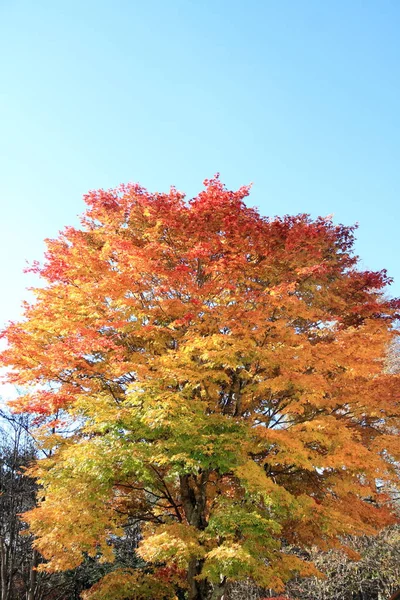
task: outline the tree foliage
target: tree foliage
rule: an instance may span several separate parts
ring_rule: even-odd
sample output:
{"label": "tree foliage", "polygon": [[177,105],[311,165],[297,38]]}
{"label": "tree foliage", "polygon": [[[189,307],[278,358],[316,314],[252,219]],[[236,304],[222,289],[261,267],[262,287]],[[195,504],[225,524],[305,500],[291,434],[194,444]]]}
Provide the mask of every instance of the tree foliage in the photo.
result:
{"label": "tree foliage", "polygon": [[175,188],[166,194],[151,194],[136,184],[87,194],[81,229],[67,227],[56,239],[48,241],[45,262],[32,267],[44,280],[33,304],[25,306],[25,320],[10,324],[5,333],[9,346],[2,356],[3,365],[11,367],[9,380],[32,390],[16,403],[17,409],[48,416],[62,410],[75,426],[69,437],[49,433],[42,443],[53,451],[32,470],[44,491],[38,507],[25,514],[50,571],[74,568],[87,556],[102,555],[105,562],[113,559],[113,544],[128,523],[141,522],[142,539],[138,551],[148,567],[120,578],[110,575],[88,592],[85,598],[172,598],[185,592],[190,600],[222,597],[227,582],[251,578],[259,585],[280,591],[291,576],[316,574],[314,566],[285,551],[285,545],[339,547],[344,535],[370,534],[392,521],[390,506],[376,488],[375,481],[397,481],[394,463],[399,457],[399,415],[398,376],[384,369],[385,352],[394,335],[392,324],[400,303],[384,299],[381,291],[390,281],[385,272],[360,271],[353,253],[354,228],[334,224],[327,218],[312,220],[306,215],[269,219],[243,204],[249,188],[230,192],[216,178],[205,182],[205,190],[188,203]]}

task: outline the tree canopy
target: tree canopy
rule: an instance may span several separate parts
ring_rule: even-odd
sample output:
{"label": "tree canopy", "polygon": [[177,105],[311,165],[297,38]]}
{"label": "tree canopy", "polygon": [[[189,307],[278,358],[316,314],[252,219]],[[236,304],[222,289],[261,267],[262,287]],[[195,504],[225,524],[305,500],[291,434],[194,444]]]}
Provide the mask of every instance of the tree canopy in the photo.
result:
{"label": "tree canopy", "polygon": [[[191,600],[220,599],[228,581],[252,578],[257,584],[280,591],[289,577],[316,573],[312,565],[285,551],[286,546],[330,548],[341,547],[344,535],[370,534],[393,521],[390,503],[378,490],[376,481],[397,482],[395,464],[400,452],[398,433],[400,412],[397,375],[384,369],[386,352],[395,334],[393,324],[400,302],[386,299],[382,292],[390,281],[385,272],[361,271],[353,252],[354,228],[335,224],[328,218],[312,219],[306,215],[267,219],[243,203],[250,189],[227,190],[217,178],[205,181],[205,189],[189,202],[173,187],[169,193],[150,193],[135,183],[107,191],[91,191],[85,198],[87,206],[80,228],[67,227],[56,240],[48,240],[44,264],[31,267],[44,280],[33,304],[25,306],[25,319],[9,325],[4,333],[9,345],[2,355],[2,364],[11,368],[9,380],[29,390],[16,404],[16,409],[55,418],[42,444],[53,451],[32,470],[44,490],[38,506],[25,515],[50,571],[74,568],[88,555],[112,560],[113,544],[128,523],[141,522],[141,541],[137,550],[145,567],[109,573],[84,596],[89,600],[187,597]],[[57,434],[59,420],[74,424],[69,435]]]}

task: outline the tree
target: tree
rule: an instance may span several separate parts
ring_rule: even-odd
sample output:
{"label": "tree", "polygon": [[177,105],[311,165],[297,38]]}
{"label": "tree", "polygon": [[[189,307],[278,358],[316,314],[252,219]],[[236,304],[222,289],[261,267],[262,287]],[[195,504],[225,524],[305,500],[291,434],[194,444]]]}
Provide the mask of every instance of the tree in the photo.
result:
{"label": "tree", "polygon": [[317,573],[310,563],[285,551],[285,545],[339,547],[342,536],[374,532],[394,520],[386,497],[377,491],[375,481],[397,482],[394,464],[399,456],[398,430],[400,411],[396,387],[398,376],[383,369],[386,349],[395,335],[392,326],[400,302],[383,298],[382,291],[390,281],[385,272],[359,271],[353,254],[354,228],[334,224],[327,218],[312,220],[306,215],[268,219],[243,203],[249,188],[229,191],[215,178],[205,182],[205,190],[187,204],[179,191],[151,194],[136,184],[87,194],[81,229],[67,227],[56,240],[48,240],[44,265],[34,264],[32,269],[42,277],[45,286],[36,290],[36,302],[25,307],[25,320],[10,324],[4,333],[10,346],[2,355],[3,365],[13,368],[8,379],[32,390],[16,403],[17,409],[47,416],[61,410],[74,424],[74,433],[66,436],[48,434],[43,443],[53,454],[37,463],[33,471],[44,491],[37,508],[25,514],[50,571],[77,567],[86,555],[112,560],[114,543],[127,524],[141,523],[141,542],[137,551],[147,564],[143,567],[110,572],[84,596],[89,600],[186,597],[190,600],[222,599],[228,582],[248,578],[279,593],[290,576]]}
{"label": "tree", "polygon": [[32,441],[27,433],[27,417],[19,415],[14,418],[0,409],[0,600],[8,600],[20,598],[34,599],[33,595],[36,584],[36,574],[34,570],[37,554],[32,551],[30,536],[22,535],[26,527],[20,519],[18,515],[34,506],[36,486],[33,480],[25,476],[23,471],[34,459],[36,454]]}

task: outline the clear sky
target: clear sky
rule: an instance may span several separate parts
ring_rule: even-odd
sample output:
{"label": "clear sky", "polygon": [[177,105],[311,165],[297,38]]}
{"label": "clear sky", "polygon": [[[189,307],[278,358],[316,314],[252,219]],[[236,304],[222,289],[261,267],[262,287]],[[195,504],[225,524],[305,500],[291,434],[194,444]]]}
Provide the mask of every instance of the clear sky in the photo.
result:
{"label": "clear sky", "polygon": [[224,182],[232,188],[254,181],[250,202],[267,215],[308,212],[314,216],[334,213],[334,220],[348,224],[359,222],[357,248],[363,267],[374,269],[386,268],[395,279],[391,294],[400,296],[400,267],[398,258],[400,178],[400,9],[398,0],[57,0],[0,0],[0,103],[1,265],[0,324],[18,316],[20,303],[31,280],[21,273],[26,260],[41,259],[45,237],[54,237],[64,225],[77,223],[76,216],[84,210],[82,195],[89,189],[115,186],[122,182],[138,181],[153,191],[167,190],[171,184],[193,196],[201,189],[202,180],[219,171]]}

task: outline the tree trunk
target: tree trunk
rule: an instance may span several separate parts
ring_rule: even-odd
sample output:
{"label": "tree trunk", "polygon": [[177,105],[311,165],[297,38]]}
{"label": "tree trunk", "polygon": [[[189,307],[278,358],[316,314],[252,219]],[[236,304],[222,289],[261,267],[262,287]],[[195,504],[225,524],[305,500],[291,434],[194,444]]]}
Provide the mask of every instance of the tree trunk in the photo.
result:
{"label": "tree trunk", "polygon": [[[184,475],[180,477],[180,486],[182,503],[187,521],[190,525],[200,530],[204,530],[207,525],[205,510],[206,506],[206,486],[209,473],[204,471],[197,475]],[[209,591],[210,587],[207,580],[198,580],[197,577],[201,574],[203,561],[194,556],[189,562],[187,575],[188,585],[188,600],[208,600],[210,597]]]}
{"label": "tree trunk", "polygon": [[196,559],[192,559],[189,563],[188,570],[188,584],[189,588],[188,593],[188,600],[209,600],[209,583],[205,580],[197,580],[196,577],[201,573],[203,562]]}
{"label": "tree trunk", "polygon": [[37,572],[36,568],[38,564],[38,555],[37,551],[33,548],[32,559],[30,568],[29,579],[29,589],[27,595],[27,600],[35,600],[35,595],[37,584]]}
{"label": "tree trunk", "polygon": [[4,538],[0,536],[0,568],[1,590],[1,600],[7,600],[8,596],[7,575],[8,575],[7,570],[7,555]]}

